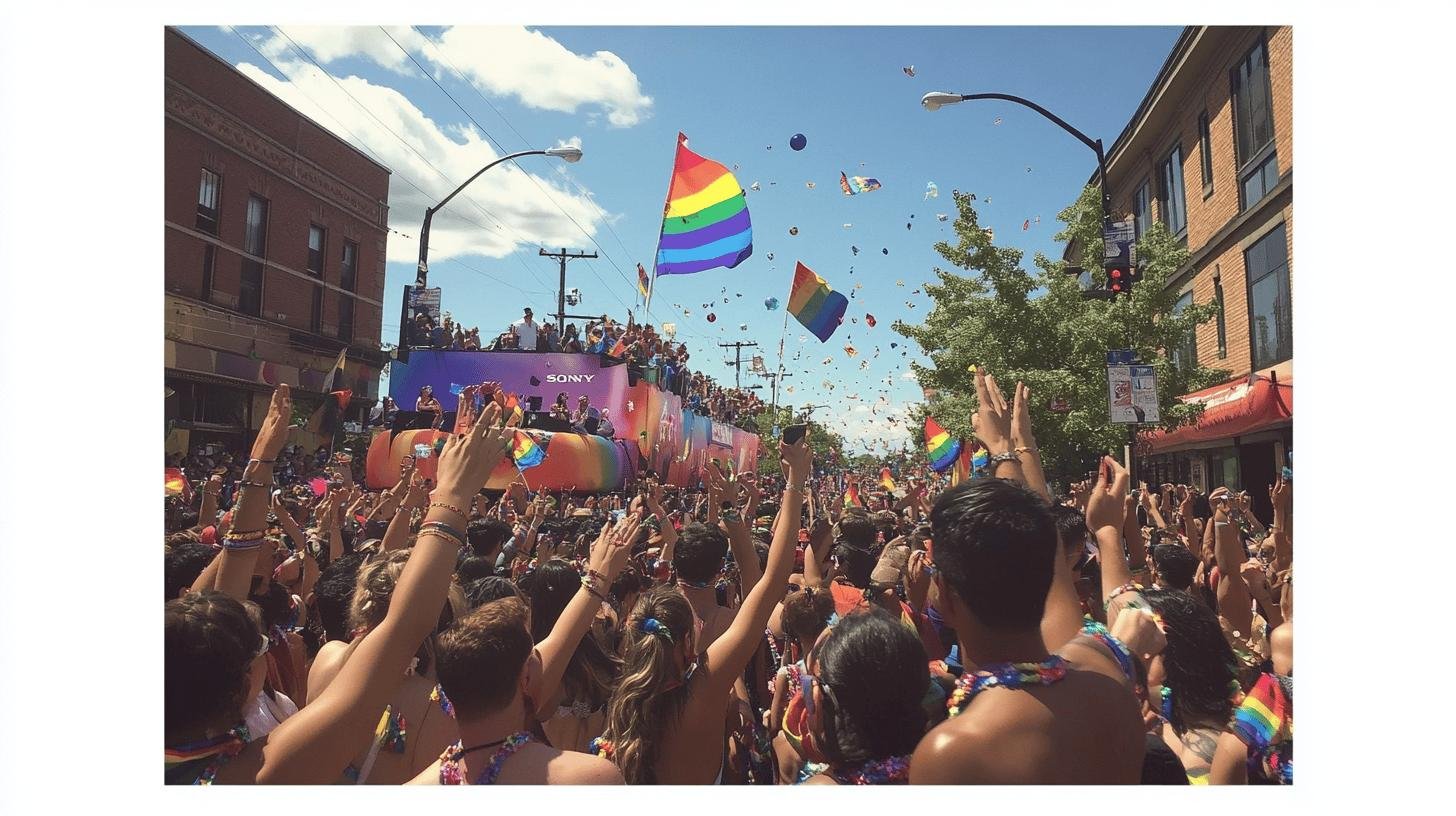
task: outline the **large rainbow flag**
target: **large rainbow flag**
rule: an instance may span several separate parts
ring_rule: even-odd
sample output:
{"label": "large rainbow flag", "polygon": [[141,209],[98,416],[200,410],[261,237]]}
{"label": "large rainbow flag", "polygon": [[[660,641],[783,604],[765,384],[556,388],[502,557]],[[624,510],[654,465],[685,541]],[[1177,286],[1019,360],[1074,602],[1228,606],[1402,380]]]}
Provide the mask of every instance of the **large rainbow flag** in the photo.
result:
{"label": "large rainbow flag", "polygon": [[807,267],[801,262],[797,262],[787,309],[792,315],[822,342],[826,342],[843,320],[848,304],[847,296],[832,290],[825,280]]}
{"label": "large rainbow flag", "polygon": [[744,191],[727,167],[691,152],[686,145],[687,137],[679,132],[677,149],[655,264],[655,275],[689,274],[717,267],[733,268],[752,254],[752,230]]}
{"label": "large rainbow flag", "polygon": [[542,443],[538,443],[530,436],[517,429],[514,434],[511,456],[517,468],[522,471],[540,464],[544,461],[546,454],[544,444],[548,439],[543,438]]}
{"label": "large rainbow flag", "polygon": [[927,450],[931,468],[936,472],[943,472],[952,465],[960,455],[962,444],[960,439],[951,437],[932,417],[926,417],[924,431]]}

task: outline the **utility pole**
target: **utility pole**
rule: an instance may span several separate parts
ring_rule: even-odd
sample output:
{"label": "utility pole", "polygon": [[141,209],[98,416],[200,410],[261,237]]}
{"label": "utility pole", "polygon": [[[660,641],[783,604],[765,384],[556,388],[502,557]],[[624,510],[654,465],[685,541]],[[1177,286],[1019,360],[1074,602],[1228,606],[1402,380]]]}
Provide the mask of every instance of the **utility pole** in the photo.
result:
{"label": "utility pole", "polygon": [[777,391],[779,379],[794,376],[793,372],[765,372],[759,376],[771,379],[771,388],[772,400],[771,405],[775,411],[777,407]]}
{"label": "utility pole", "polygon": [[739,341],[732,343],[718,343],[720,347],[730,348],[735,348],[735,359],[731,361],[725,361],[725,365],[729,365],[735,368],[735,388],[741,388],[741,381],[740,370],[742,362],[741,357],[741,350],[746,347],[757,347],[759,344],[755,342],[745,342]]}
{"label": "utility pole", "polygon": [[569,252],[564,248],[557,252],[548,252],[543,248],[539,250],[539,256],[557,258],[560,263],[560,280],[558,292],[558,309],[556,315],[558,323],[558,338],[564,334],[566,277],[567,261],[576,259],[593,258],[599,257],[596,252],[587,253]]}

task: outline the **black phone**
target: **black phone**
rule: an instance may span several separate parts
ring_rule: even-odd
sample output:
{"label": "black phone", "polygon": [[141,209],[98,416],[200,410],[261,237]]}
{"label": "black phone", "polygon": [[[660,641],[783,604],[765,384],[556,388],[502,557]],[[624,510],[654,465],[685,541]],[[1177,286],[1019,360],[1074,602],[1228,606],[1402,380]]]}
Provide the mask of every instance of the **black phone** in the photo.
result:
{"label": "black phone", "polygon": [[792,445],[796,444],[805,437],[808,431],[808,423],[800,423],[787,426],[783,429],[782,442],[787,445]]}

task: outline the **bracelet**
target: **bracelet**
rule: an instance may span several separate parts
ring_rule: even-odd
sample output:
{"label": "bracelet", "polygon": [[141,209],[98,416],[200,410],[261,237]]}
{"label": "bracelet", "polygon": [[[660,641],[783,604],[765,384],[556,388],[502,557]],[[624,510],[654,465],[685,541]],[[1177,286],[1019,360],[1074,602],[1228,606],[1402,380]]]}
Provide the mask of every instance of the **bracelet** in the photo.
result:
{"label": "bracelet", "polygon": [[248,462],[249,465],[256,463],[261,464],[272,465],[276,463],[276,460],[249,459]]}
{"label": "bracelet", "polygon": [[272,482],[259,482],[247,480],[239,480],[237,483],[240,489],[244,487],[259,487],[266,488],[271,486]]}
{"label": "bracelet", "polygon": [[1214,521],[1214,526],[1217,527],[1229,526],[1231,522],[1224,522]]}
{"label": "bracelet", "polygon": [[607,577],[591,568],[587,568],[586,575],[593,579],[598,579],[604,582],[607,582]]}
{"label": "bracelet", "polygon": [[231,530],[223,536],[225,541],[258,541],[265,537],[265,531],[260,529],[253,531],[243,531]]}
{"label": "bracelet", "polygon": [[467,538],[465,534],[457,529],[447,524],[440,522],[424,522],[420,528],[421,531],[430,530],[438,530],[458,540],[463,545]]}
{"label": "bracelet", "polygon": [[225,537],[220,546],[222,550],[233,552],[244,552],[256,550],[260,548],[262,542],[261,538],[255,540],[241,541],[231,541]]}
{"label": "bracelet", "polygon": [[434,502],[427,505],[427,509],[432,508],[440,507],[451,511],[463,518],[468,518],[468,516],[458,508],[444,502]]}
{"label": "bracelet", "polygon": [[609,603],[608,599],[599,591],[595,587],[592,581],[585,577],[582,577],[582,587],[585,589],[593,596],[603,603]]}
{"label": "bracelet", "polygon": [[441,530],[432,528],[421,530],[416,537],[417,539],[425,536],[434,536],[446,539],[452,543],[455,547],[464,547],[464,541],[456,538]]}
{"label": "bracelet", "polygon": [[1013,449],[1016,453],[1037,453],[1037,449],[1033,447],[1017,447]]}
{"label": "bracelet", "polygon": [[1107,597],[1104,602],[1104,610],[1108,609],[1113,600],[1119,596],[1128,592],[1141,592],[1145,588],[1140,584],[1136,582],[1128,582],[1114,589]]}
{"label": "bracelet", "polygon": [[991,456],[989,460],[989,466],[993,471],[997,465],[1003,462],[1014,461],[1020,464],[1020,454],[1013,450]]}

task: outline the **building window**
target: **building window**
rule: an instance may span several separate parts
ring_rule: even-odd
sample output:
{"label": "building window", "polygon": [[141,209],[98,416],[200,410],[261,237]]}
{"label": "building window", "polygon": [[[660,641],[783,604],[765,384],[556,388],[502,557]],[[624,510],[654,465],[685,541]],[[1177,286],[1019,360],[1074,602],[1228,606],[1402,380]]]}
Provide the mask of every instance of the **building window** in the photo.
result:
{"label": "building window", "polygon": [[216,247],[210,243],[205,243],[202,266],[202,300],[211,302],[211,296],[214,286],[214,278],[216,254]]}
{"label": "building window", "polygon": [[1206,198],[1213,193],[1213,172],[1211,138],[1209,119],[1207,111],[1200,113],[1198,122],[1200,149],[1200,160],[1201,178],[1203,189],[1203,197]]}
{"label": "building window", "polygon": [[1257,370],[1292,358],[1292,315],[1285,226],[1282,222],[1246,251],[1245,260],[1248,280],[1249,322],[1252,368]]}
{"label": "building window", "polygon": [[213,235],[218,235],[219,209],[221,176],[205,168],[201,170],[201,175],[196,218],[196,228],[200,231]]}
{"label": "building window", "polygon": [[246,212],[243,250],[252,257],[246,257],[242,260],[238,306],[239,311],[254,316],[261,316],[262,294],[264,279],[263,259],[267,250],[267,237],[269,202],[260,196],[250,195]]}
{"label": "building window", "polygon": [[[344,240],[343,245],[340,270],[340,286],[349,292],[356,292],[357,280],[357,266],[358,244],[352,241]],[[352,341],[355,304],[353,295],[340,293],[339,298],[338,323],[338,338],[346,342]]]}
{"label": "building window", "polygon": [[1227,356],[1227,341],[1225,315],[1225,305],[1224,294],[1221,279],[1221,275],[1216,264],[1214,280],[1214,286],[1215,298],[1218,309],[1216,317],[1218,355],[1221,360]]}
{"label": "building window", "polygon": [[316,334],[321,333],[323,310],[324,293],[322,286],[313,286],[312,301],[310,316],[310,331]]}
{"label": "building window", "polygon": [[1175,145],[1169,155],[1159,166],[1159,206],[1161,219],[1173,235],[1177,236],[1186,234],[1186,206],[1183,175],[1181,145]]}
{"label": "building window", "polygon": [[[1196,366],[1197,362],[1196,345],[1196,327],[1190,327],[1179,345],[1172,349],[1170,355],[1172,362],[1176,367],[1181,368]],[[1193,304],[1193,294],[1191,290],[1179,297],[1173,306],[1172,314],[1178,315]]]}
{"label": "building window", "polygon": [[1261,40],[1231,72],[1236,154],[1239,170],[1241,209],[1247,209],[1262,199],[1277,183],[1279,173],[1274,144],[1274,127],[1266,44]]}
{"label": "building window", "polygon": [[323,277],[326,240],[326,233],[325,229],[316,225],[310,225],[308,237],[308,270],[320,279]]}
{"label": "building window", "polygon": [[1145,234],[1151,223],[1151,217],[1149,183],[1145,181],[1136,192],[1134,204],[1135,235],[1138,239]]}

